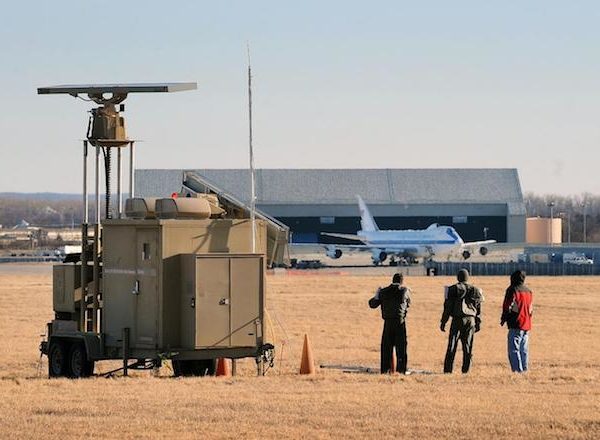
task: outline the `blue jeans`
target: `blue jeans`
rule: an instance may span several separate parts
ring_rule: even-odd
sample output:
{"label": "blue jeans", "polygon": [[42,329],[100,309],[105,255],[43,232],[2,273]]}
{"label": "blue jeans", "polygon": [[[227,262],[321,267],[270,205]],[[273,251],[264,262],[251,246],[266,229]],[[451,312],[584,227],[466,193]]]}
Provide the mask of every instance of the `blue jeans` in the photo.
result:
{"label": "blue jeans", "polygon": [[509,329],[508,336],[508,356],[512,371],[521,373],[528,370],[528,331],[516,329]]}

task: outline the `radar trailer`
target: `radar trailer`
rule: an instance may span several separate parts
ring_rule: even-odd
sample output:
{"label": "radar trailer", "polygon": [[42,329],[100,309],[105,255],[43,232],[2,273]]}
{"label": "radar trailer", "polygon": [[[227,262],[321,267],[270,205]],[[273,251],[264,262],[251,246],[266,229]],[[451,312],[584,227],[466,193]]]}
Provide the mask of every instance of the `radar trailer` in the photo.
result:
{"label": "radar trailer", "polygon": [[[266,266],[285,253],[289,229],[266,216],[259,216],[253,223],[245,206],[208,188],[196,192],[186,187],[179,193],[163,198],[135,198],[135,141],[126,136],[123,101],[132,93],[165,93],[197,89],[195,83],[159,83],[153,84],[66,85],[38,88],[38,94],[66,94],[76,97],[82,95],[99,106],[92,110],[82,151],[83,188],[82,193],[83,215],[81,253],[68,256],[64,263],[53,267],[53,305],[55,317],[47,326],[47,334],[40,347],[42,354],[47,355],[49,376],[79,378],[93,375],[95,363],[105,360],[122,360],[122,370],[158,368],[164,360],[171,360],[175,376],[200,376],[214,374],[217,358],[255,358],[258,374],[265,374],[265,364],[273,362],[274,348],[265,338]],[[88,152],[95,152],[93,175],[95,195],[93,209],[89,208],[88,183]],[[123,201],[123,171],[124,153],[128,153],[128,199]],[[104,208],[101,213],[101,173],[104,178]],[[116,197],[110,192],[116,176]],[[112,168],[116,152],[116,174]],[[254,228],[256,244],[251,243]]]}

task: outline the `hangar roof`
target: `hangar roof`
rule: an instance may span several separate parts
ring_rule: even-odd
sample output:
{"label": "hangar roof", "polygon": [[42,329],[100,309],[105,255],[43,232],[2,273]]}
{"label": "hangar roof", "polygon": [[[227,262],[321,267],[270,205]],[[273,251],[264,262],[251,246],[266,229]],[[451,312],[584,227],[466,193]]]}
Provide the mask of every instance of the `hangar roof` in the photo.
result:
{"label": "hangar roof", "polygon": [[[512,203],[521,204],[523,200],[517,169],[258,169],[256,173],[257,201],[260,205],[277,204],[355,204],[359,193],[368,204],[494,203]],[[183,170],[136,169],[136,187],[140,196],[153,196],[168,195],[181,187]],[[244,202],[249,202],[249,171],[245,169],[196,169],[191,171],[199,174]]]}

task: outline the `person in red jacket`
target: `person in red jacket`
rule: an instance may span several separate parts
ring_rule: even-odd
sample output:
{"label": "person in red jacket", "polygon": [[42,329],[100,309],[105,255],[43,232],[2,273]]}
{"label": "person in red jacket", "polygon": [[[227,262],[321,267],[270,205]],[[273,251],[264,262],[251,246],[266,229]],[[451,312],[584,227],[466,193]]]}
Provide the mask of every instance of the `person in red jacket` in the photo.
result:
{"label": "person in red jacket", "polygon": [[508,355],[509,360],[512,371],[521,373],[528,371],[529,332],[531,329],[531,322],[533,310],[533,292],[524,284],[526,275],[524,271],[517,270],[510,276],[510,285],[506,290],[500,323],[501,327],[505,322],[509,330],[507,343]]}

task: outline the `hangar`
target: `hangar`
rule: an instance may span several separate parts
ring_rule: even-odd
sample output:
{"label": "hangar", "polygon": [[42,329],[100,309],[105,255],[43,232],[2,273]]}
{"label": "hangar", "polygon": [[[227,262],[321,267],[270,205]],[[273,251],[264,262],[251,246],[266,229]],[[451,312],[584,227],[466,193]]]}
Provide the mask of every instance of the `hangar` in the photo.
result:
{"label": "hangar", "polygon": [[[361,195],[369,207],[380,229],[422,229],[433,223],[453,226],[465,241],[493,239],[499,242],[521,243],[525,241],[526,211],[517,170],[513,169],[257,169],[256,174],[257,208],[276,218],[290,227],[293,242],[316,243],[341,243],[345,240],[321,236],[320,232],[354,233],[361,228],[356,195]],[[180,190],[184,171],[194,172],[245,203],[250,201],[250,178],[248,169],[208,169],[186,170],[140,169],[136,171],[136,196],[166,196]]]}

